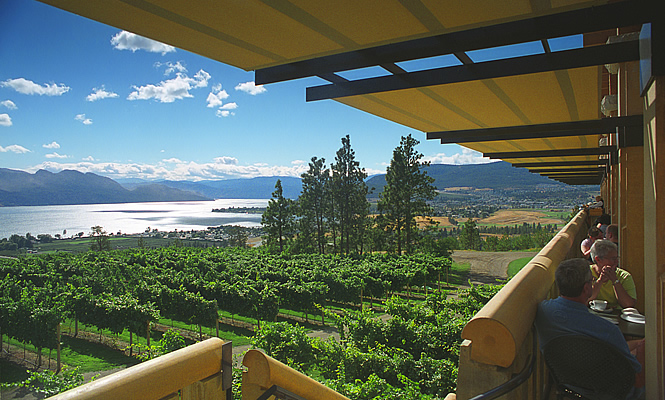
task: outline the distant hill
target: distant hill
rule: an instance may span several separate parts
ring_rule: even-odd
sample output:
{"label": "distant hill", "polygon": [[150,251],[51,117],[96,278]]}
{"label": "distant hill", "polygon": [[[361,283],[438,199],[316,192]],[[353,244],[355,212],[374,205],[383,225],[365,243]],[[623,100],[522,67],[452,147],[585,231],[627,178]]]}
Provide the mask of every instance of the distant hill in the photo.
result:
{"label": "distant hill", "polygon": [[[224,198],[231,199],[271,199],[277,179],[281,180],[285,198],[297,199],[301,191],[301,179],[296,177],[259,177],[248,179],[236,179],[192,182],[186,181],[167,181],[151,182],[134,179],[121,180],[122,185],[114,180],[94,174],[67,170],[56,173],[40,170],[33,174],[15,170],[0,168],[0,206],[87,204],[133,202],[208,200]],[[520,168],[514,168],[507,162],[496,162],[491,164],[451,165],[435,164],[425,168],[429,176],[435,177],[435,186],[439,189],[454,187],[466,187],[500,189],[532,189],[540,185],[565,185]],[[375,175],[367,180],[368,187],[374,188],[372,196],[378,195],[385,185],[385,175]]]}
{"label": "distant hill", "polygon": [[0,168],[0,206],[6,206],[92,204],[135,202],[208,200],[205,196],[172,188],[164,185],[152,184],[138,187],[134,190],[128,190],[114,180],[91,173],[82,173],[77,171],[67,170],[55,174],[41,169],[34,174],[15,170]]}
{"label": "distant hill", "polygon": [[[446,188],[459,187],[464,187],[500,189],[523,189],[534,188],[539,185],[566,185],[562,183],[531,172],[523,168],[515,168],[509,163],[501,161],[493,163],[479,164],[455,165],[433,164],[423,169],[434,179],[436,188],[441,190]],[[375,175],[367,181],[368,186],[375,189],[374,194],[381,193],[385,184],[385,175]]]}
{"label": "distant hill", "polygon": [[[301,179],[294,177],[276,177],[258,177],[246,179],[234,179],[211,181],[212,180],[194,182],[188,181],[158,181],[162,185],[181,190],[197,193],[203,196],[216,199],[220,198],[231,199],[270,199],[275,189],[276,180],[281,180],[283,191],[283,195],[288,198],[295,199],[300,195],[301,189]],[[147,183],[134,182],[123,183],[124,186],[130,188],[138,188]]]}

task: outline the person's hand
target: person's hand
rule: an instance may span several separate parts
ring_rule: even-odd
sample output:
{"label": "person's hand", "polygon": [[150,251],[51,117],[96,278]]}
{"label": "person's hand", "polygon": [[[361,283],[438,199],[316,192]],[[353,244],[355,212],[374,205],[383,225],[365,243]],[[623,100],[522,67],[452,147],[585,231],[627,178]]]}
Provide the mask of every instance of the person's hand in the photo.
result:
{"label": "person's hand", "polygon": [[605,275],[607,278],[604,282],[608,280],[612,281],[613,282],[617,280],[616,269],[615,267],[609,266],[604,266],[601,275]]}
{"label": "person's hand", "polygon": [[607,266],[602,269],[598,279],[601,284],[603,284],[609,280],[610,280],[609,271],[608,273],[608,268]]}

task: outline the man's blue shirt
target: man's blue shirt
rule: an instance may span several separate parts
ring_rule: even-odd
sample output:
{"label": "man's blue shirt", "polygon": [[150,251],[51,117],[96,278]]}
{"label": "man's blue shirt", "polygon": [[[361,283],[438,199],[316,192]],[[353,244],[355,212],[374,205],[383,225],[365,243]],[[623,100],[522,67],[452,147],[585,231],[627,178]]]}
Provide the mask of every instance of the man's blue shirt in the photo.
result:
{"label": "man's blue shirt", "polygon": [[561,336],[582,334],[596,338],[615,346],[631,363],[636,373],[641,372],[641,366],[635,357],[631,354],[628,346],[619,328],[611,322],[591,313],[585,305],[562,297],[541,302],[538,307],[535,321],[541,349],[552,339]]}

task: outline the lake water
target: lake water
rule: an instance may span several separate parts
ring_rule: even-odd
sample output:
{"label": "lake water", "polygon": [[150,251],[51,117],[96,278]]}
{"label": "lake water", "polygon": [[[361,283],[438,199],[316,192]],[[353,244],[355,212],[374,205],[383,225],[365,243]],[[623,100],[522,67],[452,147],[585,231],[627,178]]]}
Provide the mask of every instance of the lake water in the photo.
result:
{"label": "lake water", "polygon": [[266,207],[269,199],[220,199],[213,201],[133,203],[111,204],[42,206],[0,207],[0,238],[8,238],[13,234],[24,235],[29,232],[35,237],[39,234],[60,234],[67,238],[83,231],[87,236],[91,231],[91,227],[100,225],[109,233],[123,232],[128,234],[144,232],[148,228],[162,231],[185,230],[203,230],[210,226],[237,225],[248,227],[259,227],[261,222],[261,214],[249,214],[212,212],[212,209],[235,207]]}

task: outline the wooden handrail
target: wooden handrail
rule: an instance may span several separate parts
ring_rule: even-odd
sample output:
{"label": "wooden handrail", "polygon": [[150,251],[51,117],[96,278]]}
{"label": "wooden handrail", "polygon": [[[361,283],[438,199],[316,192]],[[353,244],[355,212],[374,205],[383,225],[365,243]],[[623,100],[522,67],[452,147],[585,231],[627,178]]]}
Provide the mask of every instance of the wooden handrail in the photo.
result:
{"label": "wooden handrail", "polygon": [[466,325],[462,333],[462,338],[471,341],[471,359],[480,363],[508,368],[513,363],[534,319],[538,303],[544,299],[549,291],[554,280],[554,271],[561,261],[568,257],[579,231],[586,225],[586,211],[580,211],[529,263],[502,288]]}
{"label": "wooden handrail", "polygon": [[51,398],[57,400],[74,399],[78,400],[99,399],[129,399],[156,400],[161,399],[197,382],[213,376],[218,377],[215,385],[219,387],[219,391],[223,391],[226,385],[221,384],[222,378],[223,352],[226,356],[227,349],[222,350],[225,342],[217,338],[212,338],[120,371],[113,374],[67,391]]}
{"label": "wooden handrail", "polygon": [[260,397],[263,393],[274,385],[281,387],[305,399],[312,400],[349,400],[348,398],[340,394],[320,383],[274,359],[268,356],[260,350],[248,350],[243,359],[243,364],[248,370],[243,372],[242,383],[242,398],[246,400],[254,400]]}

